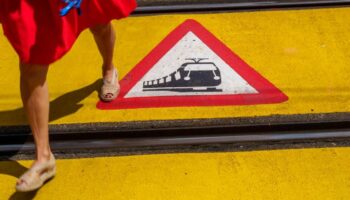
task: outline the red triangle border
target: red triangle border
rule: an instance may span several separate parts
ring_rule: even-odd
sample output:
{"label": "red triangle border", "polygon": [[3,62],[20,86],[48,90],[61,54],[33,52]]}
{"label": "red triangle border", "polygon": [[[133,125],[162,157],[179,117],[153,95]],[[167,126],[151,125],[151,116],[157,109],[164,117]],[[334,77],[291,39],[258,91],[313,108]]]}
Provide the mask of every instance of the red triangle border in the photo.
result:
{"label": "red triangle border", "polygon": [[[96,104],[98,109],[126,109],[137,108],[160,107],[175,107],[210,106],[246,105],[265,104],[280,103],[288,100],[288,97],[271,83],[263,77],[240,58],[225,45],[199,23],[192,19],[188,19],[177,27],[168,35],[142,60],[120,81],[121,89],[120,93],[117,99],[111,102],[104,102],[100,101]],[[256,94],[218,95],[205,95],[183,96],[170,96],[148,97],[143,97],[123,98],[147,72],[189,31],[193,32],[198,37],[230,66],[244,79],[259,92]]]}

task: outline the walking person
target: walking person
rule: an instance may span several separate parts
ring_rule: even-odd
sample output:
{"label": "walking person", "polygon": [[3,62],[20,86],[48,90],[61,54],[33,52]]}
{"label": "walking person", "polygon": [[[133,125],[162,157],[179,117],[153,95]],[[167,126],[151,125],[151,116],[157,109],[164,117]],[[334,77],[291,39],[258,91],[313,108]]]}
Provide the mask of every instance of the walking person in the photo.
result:
{"label": "walking person", "polygon": [[[110,21],[113,19],[120,19],[128,16],[136,7],[136,0],[82,0],[81,7],[82,14],[80,15],[75,10],[71,10],[66,16],[60,16],[60,10],[67,6],[67,0],[0,0],[0,21],[5,35],[19,56],[20,80],[20,88],[23,105],[34,138],[36,149],[36,158],[29,170],[20,177],[16,184],[17,191],[30,191],[38,189],[43,185],[45,181],[53,177],[56,171],[55,159],[50,147],[49,142],[48,124],[49,118],[49,95],[48,86],[46,78],[50,64],[56,61],[68,52],[81,32],[86,29],[89,28],[92,33],[103,60],[102,67],[103,87],[102,85],[100,98],[105,101],[111,101],[117,97],[119,90],[117,72],[112,60],[114,47],[116,36]],[[76,68],[71,70],[84,70]]]}

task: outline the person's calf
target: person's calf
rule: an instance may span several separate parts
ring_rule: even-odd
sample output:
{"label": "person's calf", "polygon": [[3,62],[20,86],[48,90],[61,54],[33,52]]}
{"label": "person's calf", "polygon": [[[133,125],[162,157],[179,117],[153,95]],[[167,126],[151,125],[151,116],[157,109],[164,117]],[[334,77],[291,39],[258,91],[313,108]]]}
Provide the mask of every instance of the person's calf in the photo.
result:
{"label": "person's calf", "polygon": [[104,76],[108,70],[112,70],[114,66],[113,63],[113,55],[114,51],[115,39],[116,38],[114,30],[110,22],[109,24],[100,25],[90,28],[90,32],[91,31],[93,35],[99,51],[101,55],[103,62],[102,68]]}

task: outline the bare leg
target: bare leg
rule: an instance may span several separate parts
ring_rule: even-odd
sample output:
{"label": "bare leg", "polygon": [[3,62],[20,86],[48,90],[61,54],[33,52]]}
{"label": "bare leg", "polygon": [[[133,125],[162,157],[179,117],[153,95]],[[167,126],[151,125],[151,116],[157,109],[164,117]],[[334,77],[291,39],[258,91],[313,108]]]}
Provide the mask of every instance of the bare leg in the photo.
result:
{"label": "bare leg", "polygon": [[[20,73],[21,71],[20,83],[21,95],[24,108],[34,137],[36,148],[36,161],[32,164],[34,165],[46,162],[50,159],[51,151],[49,144],[48,126],[49,106],[49,99],[48,88],[46,78],[48,70],[48,66],[23,64],[20,64]],[[17,184],[22,184],[20,179]]]}
{"label": "bare leg", "polygon": [[112,80],[113,75],[114,77],[113,70],[114,67],[113,62],[113,58],[114,48],[116,36],[115,37],[115,32],[111,24],[112,23],[109,23],[104,25],[100,25],[90,28],[90,29],[94,36],[94,38],[98,48],[103,60],[102,71],[102,75],[108,80]]}

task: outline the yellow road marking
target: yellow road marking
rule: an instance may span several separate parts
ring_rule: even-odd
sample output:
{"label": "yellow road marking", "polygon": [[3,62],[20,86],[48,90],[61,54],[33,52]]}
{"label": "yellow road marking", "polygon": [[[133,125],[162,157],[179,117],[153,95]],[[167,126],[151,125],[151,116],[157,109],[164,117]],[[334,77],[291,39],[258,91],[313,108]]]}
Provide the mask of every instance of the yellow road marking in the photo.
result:
{"label": "yellow road marking", "polygon": [[[350,112],[350,75],[349,71],[350,59],[350,24],[348,20],[350,16],[350,8],[330,8],[328,9],[316,9],[252,12],[208,14],[181,14],[133,17],[113,23],[117,31],[117,40],[115,60],[122,78],[172,30],[186,19],[191,18],[197,20],[264,77],[269,80],[290,98],[287,102],[280,104],[247,106],[174,108],[157,108],[126,110],[102,111],[95,108],[98,97],[97,92],[98,84],[93,84],[101,75],[100,69],[101,61],[90,33],[86,30],[78,40],[70,53],[51,67],[49,77],[50,90],[52,99],[58,98],[52,108],[53,115],[51,123],[55,124],[68,123],[107,122],[117,122],[147,120],[160,120],[206,118],[247,117],[259,116],[316,113]],[[2,35],[0,41],[0,106],[0,125],[16,125],[25,123],[19,96],[17,57]]]}
{"label": "yellow road marking", "polygon": [[[37,192],[35,199],[101,199],[105,200],[110,199],[178,199],[279,199],[313,199],[317,200],[326,199],[350,199],[350,193],[350,148],[322,148],[318,149],[283,150],[221,153],[203,153],[147,155],[112,157],[58,160],[58,176]],[[20,161],[20,165],[14,162],[0,162],[0,199],[7,199],[11,196],[19,197],[19,194],[14,194],[14,186],[16,178],[12,174],[19,174],[22,169],[21,165],[29,166],[30,161]]]}

